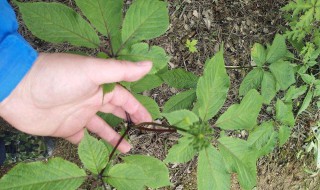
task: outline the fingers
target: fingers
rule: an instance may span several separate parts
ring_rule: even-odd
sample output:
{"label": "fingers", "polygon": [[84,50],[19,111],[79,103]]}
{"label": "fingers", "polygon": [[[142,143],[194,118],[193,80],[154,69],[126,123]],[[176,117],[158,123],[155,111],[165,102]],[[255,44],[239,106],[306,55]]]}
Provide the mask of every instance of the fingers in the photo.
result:
{"label": "fingers", "polygon": [[130,82],[138,80],[148,73],[152,67],[152,63],[149,61],[138,62],[134,63],[132,62],[115,60],[111,59],[87,58],[86,60],[86,64],[83,64],[84,68],[84,72],[86,72],[88,77],[98,85],[106,83],[118,82],[122,81],[126,81]]}
{"label": "fingers", "polygon": [[100,111],[108,113],[113,113],[118,116],[125,118],[125,112],[129,113],[134,123],[148,122],[153,120],[152,119],[150,114],[147,110],[132,94],[125,89],[119,85],[116,85],[114,90],[111,92],[105,95],[104,100],[104,102],[107,102],[101,109]]}
{"label": "fingers", "polygon": [[[115,147],[121,137],[117,132],[116,132],[106,123],[98,116],[94,116],[91,120],[86,126],[88,130],[96,134],[109,143]],[[131,148],[131,146],[127,141],[123,140],[122,141],[118,147],[118,150],[124,153],[128,152]]]}

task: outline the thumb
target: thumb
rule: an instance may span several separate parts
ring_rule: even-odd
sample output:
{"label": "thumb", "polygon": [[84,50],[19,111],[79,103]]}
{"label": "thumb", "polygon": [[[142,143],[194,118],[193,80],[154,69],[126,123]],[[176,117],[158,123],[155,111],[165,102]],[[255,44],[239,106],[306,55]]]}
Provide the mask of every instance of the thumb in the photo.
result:
{"label": "thumb", "polygon": [[132,62],[119,60],[109,59],[91,58],[87,58],[89,59],[85,67],[85,71],[88,76],[95,82],[100,85],[100,84],[117,82],[124,81],[130,82],[139,80],[144,76],[151,70],[152,66],[152,62],[150,61]]}

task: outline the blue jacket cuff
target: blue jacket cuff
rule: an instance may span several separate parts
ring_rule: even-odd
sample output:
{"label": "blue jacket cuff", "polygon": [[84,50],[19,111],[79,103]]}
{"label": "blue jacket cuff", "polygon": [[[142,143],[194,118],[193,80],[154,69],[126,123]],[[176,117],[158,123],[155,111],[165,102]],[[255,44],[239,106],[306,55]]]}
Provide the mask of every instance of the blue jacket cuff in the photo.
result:
{"label": "blue jacket cuff", "polygon": [[15,88],[27,73],[37,58],[38,54],[25,40],[19,33],[14,33],[9,35],[8,35],[1,41],[0,46],[0,56],[1,54],[0,63],[0,101],[4,100]]}

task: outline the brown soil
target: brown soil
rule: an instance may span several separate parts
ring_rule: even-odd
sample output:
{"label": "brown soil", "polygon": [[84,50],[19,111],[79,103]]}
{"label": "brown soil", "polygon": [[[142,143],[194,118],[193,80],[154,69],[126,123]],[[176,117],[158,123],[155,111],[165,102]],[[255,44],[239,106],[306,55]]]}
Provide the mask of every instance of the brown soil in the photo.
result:
{"label": "brown soil", "polygon": [[[271,41],[276,33],[281,33],[282,29],[286,24],[278,10],[289,1],[287,0],[270,0],[266,1],[254,0],[174,0],[169,2],[170,18],[171,26],[167,33],[161,37],[149,42],[163,47],[172,58],[169,64],[171,68],[183,68],[198,75],[202,74],[204,62],[213,55],[223,43],[224,44],[226,65],[230,68],[234,66],[251,66],[250,49],[255,42],[265,44]],[[312,155],[303,150],[304,141],[310,132],[306,121],[316,118],[317,110],[308,110],[311,114],[300,117],[289,142],[279,149],[274,150],[272,154],[260,159],[258,163],[258,184],[257,189],[269,190],[278,189],[320,189],[320,184],[319,174],[314,177],[304,171],[306,168],[314,169],[314,160]],[[134,148],[130,153],[149,154],[164,160],[168,148],[177,142],[178,134],[161,134],[132,131],[129,138]],[[196,189],[196,158],[187,164],[175,165],[169,165],[173,187],[165,188],[178,190],[182,189],[189,190]],[[79,49],[65,44],[61,45],[55,45],[36,39],[27,29],[21,22],[21,32],[26,38],[39,52],[65,52]],[[232,82],[225,108],[232,103],[239,102],[238,93],[240,82],[248,71],[244,69],[229,69],[228,73]],[[76,148],[63,140],[59,140],[55,155],[79,163],[76,153]],[[172,95],[177,92],[175,90],[164,85],[149,93],[161,106]],[[189,53],[184,44],[187,39],[198,39],[198,53]],[[240,189],[236,175],[232,175],[232,190]],[[61,1],[73,7],[76,5],[71,1]],[[4,174],[7,168],[1,168],[0,176]],[[299,157],[297,156],[299,151],[303,151]],[[95,54],[91,50],[89,54]],[[261,118],[267,117],[262,114]],[[4,124],[0,123],[0,127]]]}

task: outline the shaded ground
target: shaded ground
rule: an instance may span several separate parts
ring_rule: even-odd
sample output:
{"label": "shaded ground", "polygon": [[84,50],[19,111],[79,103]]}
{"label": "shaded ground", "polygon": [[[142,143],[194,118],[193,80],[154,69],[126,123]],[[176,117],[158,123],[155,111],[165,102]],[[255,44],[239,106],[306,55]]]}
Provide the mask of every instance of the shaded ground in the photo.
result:
{"label": "shaded ground", "polygon": [[[202,73],[204,62],[216,52],[222,43],[225,48],[225,60],[232,83],[227,101],[223,111],[231,104],[239,101],[237,96],[240,83],[249,69],[234,69],[234,67],[250,67],[250,48],[256,42],[264,44],[271,41],[276,33],[281,33],[281,27],[286,25],[279,13],[279,9],[289,1],[285,0],[270,0],[266,1],[252,0],[175,0],[169,2],[170,18],[171,27],[166,34],[150,43],[163,47],[172,58],[169,63],[171,68],[183,68],[198,75]],[[299,118],[293,134],[289,142],[280,149],[276,149],[273,153],[259,160],[258,165],[258,189],[268,190],[275,189],[319,189],[320,185],[319,175],[312,177],[303,170],[307,168],[314,169],[314,160],[312,155],[305,153],[303,147],[304,141],[309,134],[308,121],[318,117],[319,112],[310,108],[308,114],[303,115]],[[177,134],[161,134],[132,131],[129,136],[134,148],[131,153],[138,153],[152,155],[161,159],[165,158],[168,148],[178,141]],[[175,185],[169,189],[184,189],[189,190],[196,189],[196,159],[186,164],[178,165],[169,165],[171,176],[171,181]],[[67,45],[54,45],[41,41],[30,34],[22,24],[21,32],[38,51],[53,52],[63,52],[77,49]],[[78,163],[75,146],[60,139],[54,154],[72,161]],[[149,94],[161,105],[172,95],[177,91],[164,85]],[[185,46],[186,39],[198,39],[198,53],[189,53]],[[234,174],[232,189],[240,189]],[[73,6],[73,1],[61,1]],[[7,168],[1,168],[0,177],[4,172]],[[297,159],[298,151],[303,152]],[[262,114],[261,118],[267,117]],[[0,123],[0,127],[4,124]]]}

